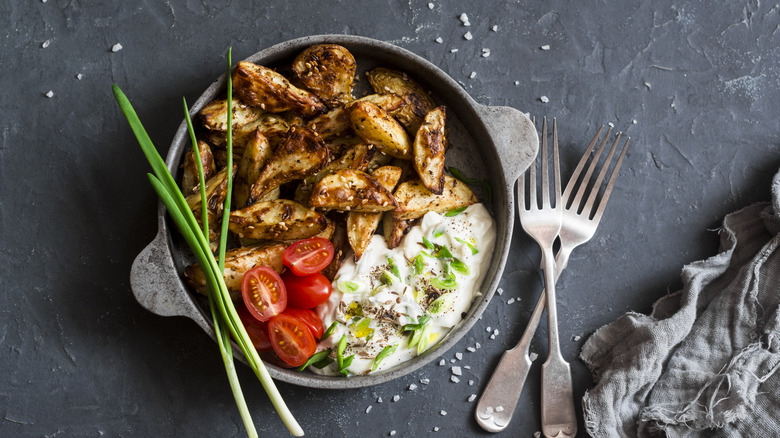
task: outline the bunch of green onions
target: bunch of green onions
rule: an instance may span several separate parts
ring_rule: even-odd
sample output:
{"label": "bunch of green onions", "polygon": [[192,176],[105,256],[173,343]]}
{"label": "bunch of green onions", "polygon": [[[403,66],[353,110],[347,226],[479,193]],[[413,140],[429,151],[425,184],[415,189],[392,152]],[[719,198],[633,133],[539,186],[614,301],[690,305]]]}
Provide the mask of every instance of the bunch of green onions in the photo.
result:
{"label": "bunch of green onions", "polygon": [[304,436],[303,431],[287,407],[256,350],[237,313],[224,280],[224,268],[232,190],[232,171],[233,166],[232,145],[232,73],[231,49],[228,53],[227,89],[227,194],[224,205],[217,261],[211,251],[208,239],[208,215],[204,176],[199,150],[186,101],[184,99],[184,111],[198,169],[202,206],[202,230],[183,195],[140,121],[128,99],[116,84],[112,86],[115,97],[155,174],[148,174],[149,180],[205,273],[208,289],[208,297],[216,338],[235,400],[249,437],[258,437],[257,432],[248,409],[238,380],[231,347],[231,335],[244,354],[248,363],[257,376],[282,420],[293,436]]}

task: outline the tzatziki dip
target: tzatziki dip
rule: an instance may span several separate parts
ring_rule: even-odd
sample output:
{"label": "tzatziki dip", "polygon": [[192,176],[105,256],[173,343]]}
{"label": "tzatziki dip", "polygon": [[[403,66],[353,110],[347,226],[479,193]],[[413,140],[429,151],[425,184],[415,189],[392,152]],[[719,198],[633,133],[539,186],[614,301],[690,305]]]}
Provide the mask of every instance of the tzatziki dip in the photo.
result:
{"label": "tzatziki dip", "polygon": [[316,309],[326,328],[326,338],[319,343],[317,351],[330,349],[332,362],[323,368],[309,367],[314,373],[329,375],[361,375],[388,370],[420,354],[436,345],[465,317],[475,298],[483,294],[479,289],[491,259],[496,235],[493,219],[482,204],[474,204],[465,209],[458,209],[442,214],[429,212],[409,232],[397,248],[389,249],[382,236],[376,234],[358,262],[349,257],[336,275],[330,299]]}

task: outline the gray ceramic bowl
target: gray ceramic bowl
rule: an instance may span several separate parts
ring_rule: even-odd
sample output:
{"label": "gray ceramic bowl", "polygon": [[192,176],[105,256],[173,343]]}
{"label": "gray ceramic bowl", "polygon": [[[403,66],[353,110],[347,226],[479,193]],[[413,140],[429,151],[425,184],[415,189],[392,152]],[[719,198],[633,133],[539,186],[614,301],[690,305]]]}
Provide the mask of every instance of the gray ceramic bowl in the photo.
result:
{"label": "gray ceramic bowl", "polygon": [[[447,165],[460,168],[469,176],[488,179],[492,187],[491,202],[487,204],[496,221],[497,237],[494,253],[484,281],[480,288],[483,294],[472,305],[465,319],[432,349],[408,362],[381,374],[345,378],[322,376],[267,365],[273,378],[290,383],[309,387],[338,389],[364,387],[386,382],[407,374],[425,365],[444,353],[466,334],[485,309],[493,295],[504,268],[510,244],[514,220],[514,182],[535,158],[538,146],[538,137],[532,123],[526,115],[512,108],[485,106],[477,103],[447,74],[431,63],[409,51],[384,42],[362,37],[342,35],[322,35],[305,37],[281,43],[250,56],[247,61],[286,71],[293,58],[305,48],[313,44],[330,43],[343,45],[355,56],[361,77],[355,95],[362,95],[367,84],[361,73],[375,66],[384,66],[404,71],[430,91],[436,101],[448,108],[449,139],[453,147],[447,153]],[[162,202],[158,208],[158,235],[137,257],[131,269],[131,286],[138,302],[151,312],[163,316],[184,316],[193,320],[213,338],[214,334],[209,312],[202,300],[187,289],[180,276],[184,267],[193,262],[190,252],[168,220]],[[182,155],[191,147],[185,122],[182,122],[172,142],[166,161],[168,168],[177,178]],[[193,116],[206,104],[225,91],[226,81],[224,74],[204,92],[191,108]],[[485,193],[476,192],[485,202]],[[237,348],[239,359],[244,360]]]}

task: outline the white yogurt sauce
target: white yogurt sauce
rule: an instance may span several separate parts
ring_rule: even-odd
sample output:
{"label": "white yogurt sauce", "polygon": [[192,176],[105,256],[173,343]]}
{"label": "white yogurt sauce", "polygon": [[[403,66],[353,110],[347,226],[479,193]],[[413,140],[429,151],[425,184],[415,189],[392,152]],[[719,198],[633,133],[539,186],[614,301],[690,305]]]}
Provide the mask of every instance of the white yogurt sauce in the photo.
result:
{"label": "white yogurt sauce", "polygon": [[[326,329],[338,320],[331,335],[319,343],[317,350],[331,349],[330,357],[336,360],[339,341],[346,335],[347,345],[342,357],[354,356],[351,363],[343,368],[350,376],[385,371],[414,357],[431,348],[445,337],[450,330],[463,319],[475,298],[483,293],[479,289],[491,258],[495,241],[495,229],[492,217],[482,204],[474,204],[458,215],[450,215],[430,212],[406,235],[399,247],[389,250],[383,236],[375,235],[359,261],[348,258],[337,274],[329,301],[318,307],[317,311]],[[311,365],[310,370],[318,374],[335,375],[340,374],[338,362],[334,362],[321,370]],[[421,317],[429,321],[417,331],[400,331],[404,325],[419,323]],[[377,357],[385,348],[394,346],[396,350],[378,361]]]}

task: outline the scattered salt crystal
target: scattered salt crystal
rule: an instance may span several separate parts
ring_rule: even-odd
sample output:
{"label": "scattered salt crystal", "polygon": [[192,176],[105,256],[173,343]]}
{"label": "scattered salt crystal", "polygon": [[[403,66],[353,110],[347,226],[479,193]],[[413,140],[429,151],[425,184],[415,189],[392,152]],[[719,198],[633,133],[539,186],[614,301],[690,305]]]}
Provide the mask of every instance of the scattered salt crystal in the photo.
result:
{"label": "scattered salt crystal", "polygon": [[611,122],[609,122],[608,125],[612,128],[614,128],[614,124]]}
{"label": "scattered salt crystal", "polygon": [[455,354],[455,358],[458,360],[462,360],[463,354],[460,352],[456,352]]}
{"label": "scattered salt crystal", "polygon": [[487,327],[486,328],[486,332],[491,332],[492,330],[493,329],[489,326]]}
{"label": "scattered salt crystal", "polygon": [[82,80],[83,76],[83,74],[82,73],[78,73],[76,76],[76,77],[78,80]]}
{"label": "scattered salt crystal", "polygon": [[487,408],[486,406],[485,412],[489,415],[493,413],[494,411],[492,407],[488,406]]}
{"label": "scattered salt crystal", "polygon": [[443,43],[443,39],[441,37],[437,37],[435,40],[435,42],[441,44]]}
{"label": "scattered salt crystal", "polygon": [[377,403],[382,403],[383,401],[381,397],[378,397],[377,399]]}
{"label": "scattered salt crystal", "polygon": [[439,431],[439,427],[434,427],[433,430],[434,432],[438,432]]}
{"label": "scattered salt crystal", "polygon": [[462,13],[459,17],[459,20],[462,22],[463,26],[470,26],[469,18],[468,17],[466,13]]}
{"label": "scattered salt crystal", "polygon": [[474,381],[473,380],[469,380],[468,382],[469,386],[473,386],[474,385]]}
{"label": "scattered salt crystal", "polygon": [[501,412],[505,409],[501,406],[499,406],[495,408],[495,411],[497,412]]}
{"label": "scattered salt crystal", "polygon": [[417,385],[413,383],[409,385],[408,389],[409,391],[413,391],[417,389]]}
{"label": "scattered salt crystal", "polygon": [[468,402],[473,402],[476,398],[477,397],[476,394],[471,394],[468,398]]}
{"label": "scattered salt crystal", "polygon": [[50,90],[44,95],[48,98],[52,98],[54,96],[54,92]]}
{"label": "scattered salt crystal", "polygon": [[497,336],[499,334],[499,330],[497,329],[496,328],[493,332],[493,334]]}
{"label": "scattered salt crystal", "polygon": [[462,372],[461,367],[457,366],[453,366],[451,369],[452,374],[456,376],[461,376],[462,374]]}
{"label": "scattered salt crystal", "polygon": [[366,409],[365,412],[367,414],[371,411],[372,407],[370,404]]}
{"label": "scattered salt crystal", "polygon": [[529,358],[532,362],[534,361],[538,358],[538,354],[534,352],[532,352],[529,354]]}
{"label": "scattered salt crystal", "polygon": [[473,79],[474,78],[476,77],[476,72],[472,71],[469,77]]}
{"label": "scattered salt crystal", "polygon": [[490,55],[490,49],[486,48],[484,48],[483,47],[481,56],[484,57],[489,57]]}
{"label": "scattered salt crystal", "polygon": [[454,358],[450,360],[450,363],[455,363],[456,362],[456,358],[455,360]]}
{"label": "scattered salt crystal", "polygon": [[481,348],[481,344],[478,342],[475,343],[475,348],[477,349]]}
{"label": "scattered salt crystal", "polygon": [[573,337],[572,335],[572,340],[576,342],[580,340],[581,338],[582,337],[578,335],[574,335]]}
{"label": "scattered salt crystal", "polygon": [[499,287],[498,289],[497,287],[497,293],[500,295],[502,295],[504,291],[503,289]]}
{"label": "scattered salt crystal", "polygon": [[447,415],[447,412],[445,410],[441,410],[440,413],[440,415],[445,416]]}
{"label": "scattered salt crystal", "polygon": [[451,376],[450,380],[454,383],[458,383],[460,380],[459,378],[455,376]]}
{"label": "scattered salt crystal", "polygon": [[632,124],[637,124],[638,123],[636,119],[633,119],[632,122]]}
{"label": "scattered salt crystal", "polygon": [[395,430],[392,430],[389,432],[389,436],[393,436],[396,435],[396,431]]}
{"label": "scattered salt crystal", "polygon": [[467,40],[471,40],[473,38],[472,34],[468,31],[462,36]]}
{"label": "scattered salt crystal", "polygon": [[392,399],[393,402],[396,402],[400,400],[400,396],[398,395],[394,395]]}
{"label": "scattered salt crystal", "polygon": [[428,385],[430,382],[431,381],[427,378],[425,378],[420,380],[420,383],[424,385]]}
{"label": "scattered salt crystal", "polygon": [[429,2],[427,6],[428,6],[429,9],[434,9],[435,5],[433,4],[435,3]]}
{"label": "scattered salt crystal", "polygon": [[469,370],[472,368],[468,365],[467,365],[463,367],[464,369]]}
{"label": "scattered salt crystal", "polygon": [[647,82],[644,82],[643,85],[645,85],[649,91],[651,88],[651,84]]}
{"label": "scattered salt crystal", "polygon": [[497,25],[494,25],[491,27],[491,31],[496,32],[498,31],[498,27]]}
{"label": "scattered salt crystal", "polygon": [[507,300],[507,304],[512,304],[516,301],[515,298],[509,298],[511,299]]}
{"label": "scattered salt crystal", "polygon": [[450,50],[450,53],[457,53],[459,49],[455,48],[454,48]]}
{"label": "scattered salt crystal", "polygon": [[473,347],[467,347],[466,350],[470,352],[475,352],[476,349]]}
{"label": "scattered salt crystal", "polygon": [[495,334],[491,334],[490,337],[491,341],[492,340],[496,339],[496,335]]}
{"label": "scattered salt crystal", "polygon": [[533,438],[539,438],[541,437],[541,433],[540,431],[536,431],[533,436],[535,437]]}
{"label": "scattered salt crystal", "polygon": [[550,45],[544,45],[540,47],[542,51],[543,50],[546,51],[550,50]]}
{"label": "scattered salt crystal", "polygon": [[113,51],[111,52],[117,52],[121,50],[122,50],[123,46],[121,44],[117,43],[118,44],[113,45],[111,50]]}
{"label": "scattered salt crystal", "polygon": [[42,48],[46,48],[50,45],[51,41],[52,40],[48,40],[44,41],[41,45]]}
{"label": "scattered salt crystal", "polygon": [[520,85],[520,81],[516,81],[515,80],[514,85],[518,86]]}
{"label": "scattered salt crystal", "polygon": [[546,96],[544,95],[539,98],[542,103],[547,103],[549,102],[549,98]]}
{"label": "scattered salt crystal", "polygon": [[445,365],[446,364],[446,360],[444,359],[442,359],[440,360],[438,365],[441,366]]}

